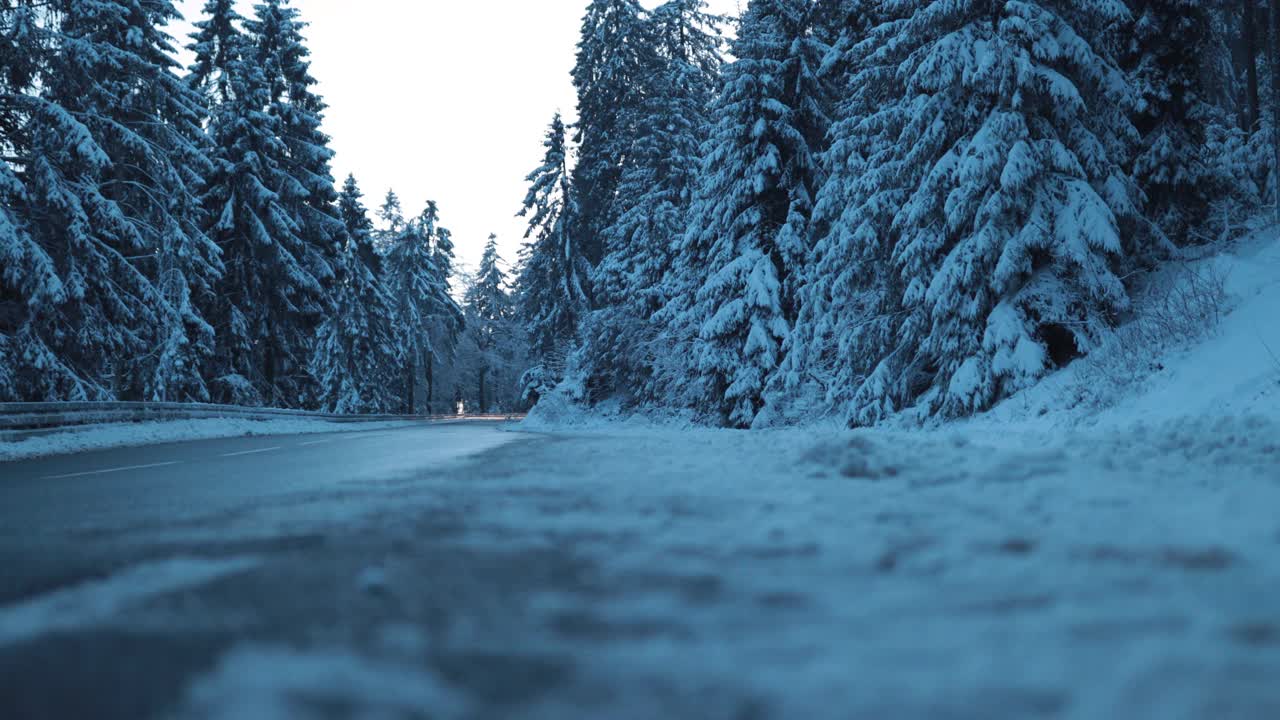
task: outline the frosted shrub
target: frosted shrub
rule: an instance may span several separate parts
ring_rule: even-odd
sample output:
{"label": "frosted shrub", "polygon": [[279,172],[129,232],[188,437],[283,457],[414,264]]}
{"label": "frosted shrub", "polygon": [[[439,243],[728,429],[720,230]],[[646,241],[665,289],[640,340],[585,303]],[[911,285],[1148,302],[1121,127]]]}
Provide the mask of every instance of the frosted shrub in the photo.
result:
{"label": "frosted shrub", "polygon": [[1103,407],[1116,397],[1162,368],[1156,359],[1167,350],[1192,343],[1209,336],[1218,326],[1228,310],[1227,272],[1211,262],[1201,267],[1184,266],[1168,275],[1167,282],[1152,287],[1135,305],[1136,316],[1133,321],[1113,331],[1104,331],[1102,344],[1084,360],[1076,381],[1075,394],[1079,402],[1092,407]]}

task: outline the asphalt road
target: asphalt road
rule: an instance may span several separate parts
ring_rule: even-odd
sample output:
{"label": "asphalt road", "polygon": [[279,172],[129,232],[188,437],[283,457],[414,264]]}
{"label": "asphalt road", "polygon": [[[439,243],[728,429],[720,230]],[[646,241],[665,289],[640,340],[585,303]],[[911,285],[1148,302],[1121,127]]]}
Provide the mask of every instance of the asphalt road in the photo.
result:
{"label": "asphalt road", "polygon": [[[341,623],[331,615],[335,598],[376,588],[379,558],[384,557],[394,534],[381,534],[377,550],[355,549],[357,528],[388,528],[378,514],[402,516],[406,491],[431,494],[431,485],[471,457],[521,438],[496,424],[474,422],[316,435],[243,437],[91,452],[0,465],[0,716],[8,720],[66,718],[146,718],[172,711],[186,684],[240,637],[242,629],[201,627],[217,614],[226,623],[226,613],[243,608],[247,624],[273,634],[299,638],[317,623]],[[140,634],[136,622],[123,632],[116,620],[138,606],[150,612],[161,597],[183,602],[202,595],[197,591],[228,577],[233,587],[213,596],[215,608]],[[351,567],[342,587],[309,596],[290,586],[291,567]]]}

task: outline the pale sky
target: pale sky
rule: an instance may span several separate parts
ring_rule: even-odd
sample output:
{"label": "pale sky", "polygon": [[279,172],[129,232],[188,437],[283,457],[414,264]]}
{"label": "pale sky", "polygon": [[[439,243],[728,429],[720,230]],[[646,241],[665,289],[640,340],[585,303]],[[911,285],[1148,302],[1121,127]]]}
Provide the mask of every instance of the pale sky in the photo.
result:
{"label": "pale sky", "polygon": [[[335,178],[339,181],[354,172],[373,212],[389,188],[397,190],[407,215],[419,214],[429,198],[439,203],[443,224],[453,231],[461,264],[474,268],[490,232],[499,234],[504,260],[513,265],[524,233],[524,220],[515,216],[525,195],[524,177],[540,163],[542,134],[558,108],[571,120],[576,98],[569,78],[586,0],[293,0],[303,19],[311,24],[306,33],[319,92],[329,105],[323,128],[333,139]],[[206,0],[178,0],[178,7],[190,21],[197,19]],[[711,0],[712,11],[737,15],[740,0]],[[170,28],[182,46],[188,44],[189,25]],[[242,2],[241,14],[250,15],[253,2]],[[658,0],[643,0],[649,8]]]}

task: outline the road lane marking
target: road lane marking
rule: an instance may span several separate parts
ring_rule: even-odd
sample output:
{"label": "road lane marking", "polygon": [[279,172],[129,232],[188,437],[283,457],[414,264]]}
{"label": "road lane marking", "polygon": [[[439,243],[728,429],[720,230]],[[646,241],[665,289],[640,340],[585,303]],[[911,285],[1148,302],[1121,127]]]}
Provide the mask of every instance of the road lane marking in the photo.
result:
{"label": "road lane marking", "polygon": [[305,447],[331,443],[337,441],[334,439],[326,439],[322,440],[319,440],[300,443],[300,447]]}
{"label": "road lane marking", "polygon": [[46,480],[65,479],[117,473],[138,470],[166,467],[181,464],[182,460],[169,462],[115,468],[58,475],[46,476],[42,479]]}
{"label": "road lane marking", "polygon": [[281,450],[282,446],[273,447],[232,453],[220,455],[220,457],[227,458],[237,457],[256,454],[260,454],[270,452]]}

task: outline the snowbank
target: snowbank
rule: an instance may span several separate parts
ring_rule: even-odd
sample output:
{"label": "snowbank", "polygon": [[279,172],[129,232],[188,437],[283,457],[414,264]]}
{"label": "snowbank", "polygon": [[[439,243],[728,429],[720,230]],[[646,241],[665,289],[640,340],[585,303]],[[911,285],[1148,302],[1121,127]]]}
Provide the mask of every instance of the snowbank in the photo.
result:
{"label": "snowbank", "polygon": [[[922,418],[910,409],[887,421],[886,428],[901,430],[967,428],[980,432],[1044,432],[1076,428],[1121,429],[1172,422],[1183,424],[1255,417],[1280,423],[1280,230],[1270,229],[1255,234],[1218,253],[1170,264],[1150,279],[1135,305],[1135,317],[1115,333],[1111,344],[1129,347],[1104,347],[974,418],[948,423]],[[697,427],[690,414],[673,413],[630,414],[608,404],[587,410],[574,400],[574,392],[557,390],[533,409],[520,428],[536,432]],[[1221,293],[1203,328],[1191,333],[1196,321],[1153,341],[1152,331],[1134,335],[1135,326],[1155,314],[1162,323],[1185,309],[1167,299],[1185,292]],[[836,430],[843,424],[829,415],[801,425],[812,431]]]}
{"label": "snowbank", "polygon": [[[1024,429],[1095,427],[1101,430],[1115,430],[1166,423],[1204,422],[1210,424],[1253,417],[1280,422],[1280,238],[1274,229],[1253,236],[1224,253],[1189,262],[1185,273],[1159,278],[1156,282],[1185,283],[1209,276],[1221,279],[1226,311],[1216,326],[1206,327],[1204,336],[1151,349],[1140,373],[1093,402],[1082,401],[1080,392],[1111,371],[1105,367],[1099,373],[1097,364],[1111,361],[1083,358],[1039,384],[1007,400],[988,413],[963,423],[976,427],[1017,426]],[[1150,311],[1139,302],[1136,312]]]}
{"label": "snowbank", "polygon": [[7,439],[0,439],[0,462],[115,448],[132,447],[184,441],[267,435],[321,434],[357,430],[373,430],[408,426],[413,423],[398,421],[352,424],[300,418],[282,418],[267,420],[228,419],[207,419],[86,426],[53,432],[11,433]]}

